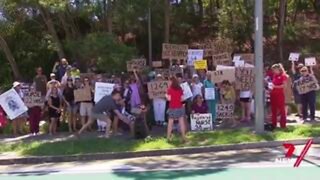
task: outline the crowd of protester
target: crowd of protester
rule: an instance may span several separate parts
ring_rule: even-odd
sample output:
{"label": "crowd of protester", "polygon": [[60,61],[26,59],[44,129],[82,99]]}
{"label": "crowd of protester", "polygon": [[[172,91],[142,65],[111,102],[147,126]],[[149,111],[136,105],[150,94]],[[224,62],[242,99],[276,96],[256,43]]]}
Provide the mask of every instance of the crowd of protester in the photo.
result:
{"label": "crowd of protester", "polygon": [[[147,121],[151,120],[145,117],[148,112],[153,111],[155,126],[167,126],[167,138],[171,141],[173,129],[177,128],[181,134],[183,140],[186,140],[186,134],[190,127],[189,118],[191,114],[211,113],[213,123],[217,122],[216,115],[216,108],[217,104],[234,104],[239,103],[241,108],[241,117],[227,119],[223,120],[232,122],[230,126],[232,129],[241,123],[247,123],[252,121],[252,115],[253,111],[252,104],[254,97],[254,92],[250,90],[246,91],[238,91],[234,88],[234,84],[226,80],[218,84],[212,81],[209,72],[207,75],[194,73],[188,79],[188,75],[179,73],[171,77],[165,77],[161,74],[149,73],[149,75],[144,75],[139,73],[135,70],[131,73],[123,73],[107,77],[101,74],[97,74],[93,77],[81,77],[81,74],[76,64],[70,65],[66,59],[62,59],[61,61],[55,64],[49,79],[44,75],[41,67],[36,69],[36,75],[30,88],[30,92],[41,92],[46,104],[42,107],[37,106],[33,107],[29,107],[28,113],[23,114],[11,121],[14,135],[22,134],[24,125],[28,120],[31,134],[36,135],[39,133],[39,124],[42,119],[46,119],[49,124],[49,134],[57,134],[57,128],[62,121],[67,121],[69,132],[78,135],[86,131],[92,131],[92,124],[97,120],[97,131],[104,131],[107,138],[112,134],[118,134],[118,127],[120,123],[128,128],[133,136],[135,130],[136,114],[141,114],[137,117],[141,119],[149,132]],[[302,64],[295,64],[293,61],[291,71],[289,76],[281,64],[275,64],[265,69],[265,103],[267,112],[272,116],[270,122],[274,128],[277,127],[277,121],[280,114],[280,128],[286,128],[288,109],[287,107],[293,99],[298,108],[298,115],[302,123],[307,122],[309,116],[311,122],[315,120],[316,91],[312,91],[305,94],[298,94],[294,81],[312,76],[314,79],[313,69]],[[75,102],[74,90],[81,88],[89,88],[93,98],[95,90],[95,82],[107,82],[115,84],[114,90],[111,95],[107,95],[97,102],[91,101]],[[148,99],[147,83],[151,81],[162,81],[164,80],[170,80],[170,85],[165,98],[160,98]],[[188,82],[192,91],[193,97],[186,100],[182,100],[183,92],[180,83]],[[205,100],[205,88],[214,88],[216,96],[215,100]],[[13,87],[23,100],[24,96],[21,90],[22,84],[19,82],[14,82]],[[4,111],[0,108],[0,124],[4,127],[7,123]]]}

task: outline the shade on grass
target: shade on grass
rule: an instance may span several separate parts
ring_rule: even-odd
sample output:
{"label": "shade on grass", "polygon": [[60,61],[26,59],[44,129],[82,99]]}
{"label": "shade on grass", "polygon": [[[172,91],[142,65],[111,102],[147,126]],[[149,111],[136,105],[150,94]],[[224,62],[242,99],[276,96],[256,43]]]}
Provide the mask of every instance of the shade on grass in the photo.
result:
{"label": "shade on grass", "polygon": [[168,142],[164,137],[154,138],[150,138],[143,140],[130,140],[111,138],[113,139],[103,139],[97,138],[51,142],[23,142],[8,144],[0,144],[0,152],[16,152],[22,155],[31,155],[35,156],[52,155],[69,155],[93,153],[108,152],[142,151],[151,150],[167,149],[181,147],[193,147],[228,144],[232,144],[278,140],[286,140],[310,137],[316,137],[320,136],[320,125],[300,125],[298,126],[290,126],[284,130],[279,129],[262,135],[258,135],[245,128],[234,130],[224,130],[205,132],[193,132],[188,134],[188,143],[182,143],[178,137],[175,137],[172,142]]}

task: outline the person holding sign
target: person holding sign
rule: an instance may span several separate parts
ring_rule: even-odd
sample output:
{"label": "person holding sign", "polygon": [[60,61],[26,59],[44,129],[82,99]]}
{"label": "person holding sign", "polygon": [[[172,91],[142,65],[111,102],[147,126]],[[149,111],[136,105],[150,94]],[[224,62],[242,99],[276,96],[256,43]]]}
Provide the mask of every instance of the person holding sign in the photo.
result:
{"label": "person holding sign", "polygon": [[[213,114],[212,115],[212,120],[215,121],[216,117],[216,99],[216,90],[214,82],[212,82],[211,77],[211,73],[208,72],[207,75],[206,80],[204,80],[204,90],[205,98],[208,108],[209,113]],[[209,92],[210,94],[210,95],[208,94]]]}
{"label": "person holding sign", "polygon": [[[157,124],[157,125],[162,126],[164,124],[165,120],[166,101],[166,99],[164,98],[160,98],[154,98],[153,101],[153,107],[155,120]],[[154,81],[163,81],[162,75],[161,74],[157,74],[156,76],[156,80]]]}
{"label": "person holding sign", "polygon": [[201,95],[202,97],[202,91],[203,85],[200,81],[198,74],[195,74],[191,77],[193,77],[191,85],[191,89],[193,94],[193,98],[198,95]]}
{"label": "person holding sign", "polygon": [[[23,113],[23,114],[14,119],[12,119],[12,124],[13,132],[14,136],[17,136],[19,134],[23,134],[23,126],[25,122],[27,117],[28,117],[28,114],[27,113]],[[13,89],[17,92],[21,99],[23,99],[23,94],[21,90],[21,83],[17,82],[14,82],[13,85]]]}
{"label": "person holding sign", "polygon": [[299,95],[301,95],[302,109],[302,122],[305,122],[308,116],[308,108],[310,111],[310,121],[314,121],[315,119],[316,101],[316,92],[319,88],[318,82],[316,78],[313,74],[313,71],[311,67],[311,73],[309,73],[308,69],[305,65],[304,67],[302,67],[300,71],[301,75],[299,81],[303,82],[304,81],[310,81],[311,78],[314,82],[316,83],[314,83],[316,87],[314,89],[306,93],[302,94]]}
{"label": "person holding sign", "polygon": [[[294,101],[297,107],[298,115],[300,117],[302,117],[302,109],[301,96],[298,91],[295,85],[295,83],[292,88],[293,88],[293,91]],[[294,82],[300,79],[301,76],[300,71],[302,67],[304,67],[305,66],[301,63],[300,62],[297,66],[294,61],[292,61],[291,72],[292,70],[293,78],[292,76],[293,82]]]}
{"label": "person holding sign", "polygon": [[235,90],[234,88],[228,80],[224,80],[221,84],[222,84],[222,87],[220,91],[221,99],[221,103],[224,104],[234,104],[236,100],[236,95]]}
{"label": "person holding sign", "polygon": [[278,113],[280,112],[281,117],[280,122],[280,127],[282,128],[286,128],[286,118],[285,101],[285,97],[284,90],[287,79],[287,76],[282,71],[282,66],[279,64],[275,64],[272,66],[273,74],[272,84],[271,88],[272,88],[270,95],[271,104],[272,118],[272,123],[273,127],[277,127],[277,121]]}
{"label": "person holding sign", "polygon": [[[41,115],[42,107],[38,105],[34,105],[31,107],[29,107],[29,119],[30,133],[33,135],[37,135],[39,132],[39,124],[41,119]],[[31,86],[30,89],[30,94],[31,96],[37,93],[36,88],[33,86]],[[40,94],[42,93],[40,92],[39,92]]]}
{"label": "person holding sign", "polygon": [[173,125],[175,120],[178,120],[182,136],[183,141],[186,141],[186,137],[185,132],[186,134],[185,117],[185,108],[184,108],[182,103],[183,99],[183,91],[180,85],[178,80],[174,77],[171,80],[171,85],[168,90],[166,95],[168,102],[169,100],[168,119],[167,138],[170,142],[172,139],[172,133]]}

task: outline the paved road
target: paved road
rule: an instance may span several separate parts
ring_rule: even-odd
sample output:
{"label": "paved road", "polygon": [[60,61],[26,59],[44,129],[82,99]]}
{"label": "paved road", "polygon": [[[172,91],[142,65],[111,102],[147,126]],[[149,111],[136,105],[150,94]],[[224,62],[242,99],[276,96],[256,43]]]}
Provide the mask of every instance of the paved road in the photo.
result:
{"label": "paved road", "polygon": [[[31,165],[22,165],[0,166],[0,180],[95,180],[139,180],[162,179],[214,179],[253,180],[262,179],[271,180],[282,179],[307,179],[316,180],[320,178],[320,145],[313,145],[299,168],[292,168],[296,158],[290,160],[280,161],[279,159],[284,157],[284,150],[282,147],[276,148],[270,148],[212,153],[172,156],[151,157],[106,161],[84,162],[61,163],[53,164],[54,163]],[[299,155],[303,146],[299,146],[294,154]]]}

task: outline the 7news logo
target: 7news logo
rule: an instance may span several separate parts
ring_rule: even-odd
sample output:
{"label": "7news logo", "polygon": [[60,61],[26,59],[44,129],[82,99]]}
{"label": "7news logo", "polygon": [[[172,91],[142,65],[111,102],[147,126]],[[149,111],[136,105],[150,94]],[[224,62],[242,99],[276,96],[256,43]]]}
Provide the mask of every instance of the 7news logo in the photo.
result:
{"label": "7news logo", "polygon": [[[294,164],[294,167],[299,167],[306,154],[307,154],[313,142],[313,140],[311,139],[309,140],[308,140],[306,144],[305,144],[303,149],[300,153],[300,154],[297,158]],[[287,143],[283,144],[284,148],[288,150],[287,151],[285,154],[285,158],[277,158],[276,161],[280,161],[282,162],[286,161],[291,161],[293,156],[293,154],[295,150],[295,145]]]}

